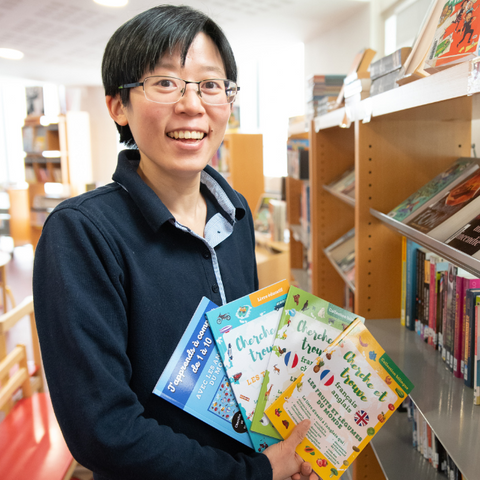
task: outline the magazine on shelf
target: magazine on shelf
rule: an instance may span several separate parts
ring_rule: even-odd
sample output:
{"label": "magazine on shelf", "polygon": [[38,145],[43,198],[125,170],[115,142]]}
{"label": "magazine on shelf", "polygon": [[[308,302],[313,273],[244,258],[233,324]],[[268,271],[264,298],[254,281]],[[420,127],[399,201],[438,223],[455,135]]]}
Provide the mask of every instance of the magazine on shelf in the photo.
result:
{"label": "magazine on shelf", "polygon": [[296,424],[307,418],[311,420],[311,427],[305,438],[298,446],[296,451],[300,457],[312,464],[314,470],[321,478],[340,477],[405,399],[414,386],[388,355],[365,326],[360,319],[356,319],[329,345],[323,351],[316,359],[280,396],[272,405],[266,409],[266,414],[283,438],[287,438]]}
{"label": "magazine on shelf", "polygon": [[289,282],[284,280],[228,303],[206,313],[221,358],[255,450],[261,451],[279,440],[251,430],[252,421],[263,380],[263,376],[268,364],[278,326],[289,288]]}
{"label": "magazine on shelf", "polygon": [[340,272],[344,275],[351,271],[355,264],[355,228],[353,228],[346,233],[332,244],[325,249],[325,253],[329,259],[333,262]]}
{"label": "magazine on shelf", "polygon": [[445,193],[439,200],[434,203],[430,203],[426,209],[416,215],[411,217],[405,222],[410,226],[440,241],[444,241],[461,228],[466,223],[478,212],[480,204],[480,171],[478,169],[471,173],[468,177]]}
{"label": "magazine on shelf", "polygon": [[253,448],[251,441],[223,365],[205,315],[206,312],[218,306],[204,296],[203,297],[173,354],[154,388],[153,393],[164,399],[249,447]]}
{"label": "magazine on shelf", "polygon": [[338,194],[345,195],[353,199],[355,198],[355,167],[351,166],[342,174],[334,180],[329,184],[327,186],[330,191]]}
{"label": "magazine on shelf", "polygon": [[438,200],[445,194],[446,190],[454,187],[458,184],[474,171],[479,168],[478,162],[475,158],[462,157],[457,160],[447,169],[428,182],[393,209],[387,215],[398,221],[403,222],[415,213],[418,214],[430,205]]}
{"label": "magazine on shelf", "polygon": [[480,215],[476,215],[473,219],[468,222],[445,241],[446,244],[475,258],[480,258]]}
{"label": "magazine on shelf", "polygon": [[426,60],[424,68],[428,73],[434,73],[440,70],[476,57],[478,54],[478,36],[480,32],[480,17],[477,10],[477,2],[469,1],[453,1],[445,2],[444,8],[436,29]]}
{"label": "magazine on shelf", "polygon": [[356,318],[365,319],[334,305],[297,287],[291,286],[289,290],[284,309],[280,321],[273,348],[265,374],[252,423],[252,430],[281,438],[276,430],[270,423],[264,412],[299,375],[308,368],[330,343]]}

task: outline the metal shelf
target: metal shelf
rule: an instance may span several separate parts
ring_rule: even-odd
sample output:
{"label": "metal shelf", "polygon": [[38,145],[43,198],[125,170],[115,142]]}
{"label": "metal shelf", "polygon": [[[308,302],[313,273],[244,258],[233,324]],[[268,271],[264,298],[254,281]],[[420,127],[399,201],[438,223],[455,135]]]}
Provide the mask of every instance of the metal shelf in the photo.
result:
{"label": "metal shelf", "polygon": [[370,208],[370,213],[381,221],[391,229],[407,237],[433,252],[438,254],[446,260],[460,267],[474,275],[480,277],[480,260],[479,260],[427,235],[422,233],[415,229],[407,225],[393,219],[387,215]]}
{"label": "metal shelf", "polygon": [[335,191],[335,190],[324,184],[323,187],[324,189],[334,196],[338,198],[349,205],[353,207],[355,207],[355,199],[341,193]]}
{"label": "metal shelf", "polygon": [[[447,368],[439,353],[421,339],[419,335],[401,325],[399,319],[367,320],[366,326],[396,364],[414,384],[414,388],[410,396],[425,418],[438,438],[467,480],[478,480],[478,445],[480,445],[480,407],[473,405],[473,389],[466,387],[462,379],[456,378]],[[383,467],[389,480],[395,480],[399,478],[393,469],[399,468],[398,461],[407,467],[402,455],[393,455],[383,451],[382,440],[382,428],[374,440]],[[415,472],[410,478],[429,478]],[[391,460],[395,465],[390,465]]]}

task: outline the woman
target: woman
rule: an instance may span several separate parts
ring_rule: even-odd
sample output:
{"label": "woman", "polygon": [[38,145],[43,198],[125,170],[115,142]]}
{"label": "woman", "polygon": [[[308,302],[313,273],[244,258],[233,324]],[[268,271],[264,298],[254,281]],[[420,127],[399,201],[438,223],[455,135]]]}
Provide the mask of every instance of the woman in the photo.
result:
{"label": "woman", "polygon": [[138,15],[117,30],[106,47],[102,68],[107,107],[119,130],[122,143],[134,148],[120,152],[113,183],[64,202],[49,215],[36,251],[34,274],[35,309],[47,378],[55,411],[72,454],[80,463],[94,471],[95,479],[273,479],[315,477],[308,463],[302,463],[293,451],[309,429],[308,421],[299,425],[289,439],[265,450],[264,454],[256,453],[151,393],[203,295],[220,305],[258,289],[254,247],[254,231],[251,213],[244,198],[229,187],[226,181],[207,164],[222,142],[237,90],[235,61],[230,46],[220,28],[203,14],[188,7],[158,6]]}

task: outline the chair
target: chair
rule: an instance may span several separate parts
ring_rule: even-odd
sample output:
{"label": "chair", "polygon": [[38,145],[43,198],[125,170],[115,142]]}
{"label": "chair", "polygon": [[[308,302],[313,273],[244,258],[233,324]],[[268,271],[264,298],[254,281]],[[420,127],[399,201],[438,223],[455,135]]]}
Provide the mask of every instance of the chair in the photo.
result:
{"label": "chair", "polygon": [[[33,356],[33,364],[30,369],[30,375],[33,391],[43,392],[44,388],[43,371],[40,349],[35,321],[32,296],[28,296],[21,302],[13,308],[0,316],[0,361],[7,356],[7,344],[6,340],[7,332],[22,319],[28,315],[30,316],[30,327],[32,340]],[[3,379],[0,375],[0,381]]]}
{"label": "chair", "polygon": [[71,478],[77,464],[68,449],[55,417],[48,393],[32,393],[32,389],[27,366],[26,350],[24,345],[17,345],[0,363],[0,378],[5,379],[0,387],[0,409],[10,402],[20,388],[23,393],[23,397],[15,403],[12,409],[0,424],[0,473],[2,480],[17,480],[21,479],[38,480],[66,480]]}

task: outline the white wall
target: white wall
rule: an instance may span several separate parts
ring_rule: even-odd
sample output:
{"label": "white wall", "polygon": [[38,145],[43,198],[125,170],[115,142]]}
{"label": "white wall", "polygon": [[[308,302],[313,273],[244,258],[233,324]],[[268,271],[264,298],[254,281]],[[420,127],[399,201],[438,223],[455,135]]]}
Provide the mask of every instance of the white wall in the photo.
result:
{"label": "white wall", "polygon": [[118,139],[118,134],[114,122],[109,115],[105,102],[105,96],[103,87],[86,87],[84,96],[82,96],[82,110],[89,113],[90,119],[91,153],[92,157],[92,178],[95,183],[100,184],[105,184],[110,183],[117,163]]}
{"label": "white wall", "polygon": [[319,33],[318,37],[306,43],[305,44],[305,79],[314,74],[346,74],[349,70],[356,54],[363,48],[370,47],[370,26],[371,22],[369,5],[367,3],[364,8],[353,15],[334,25],[328,30]]}

